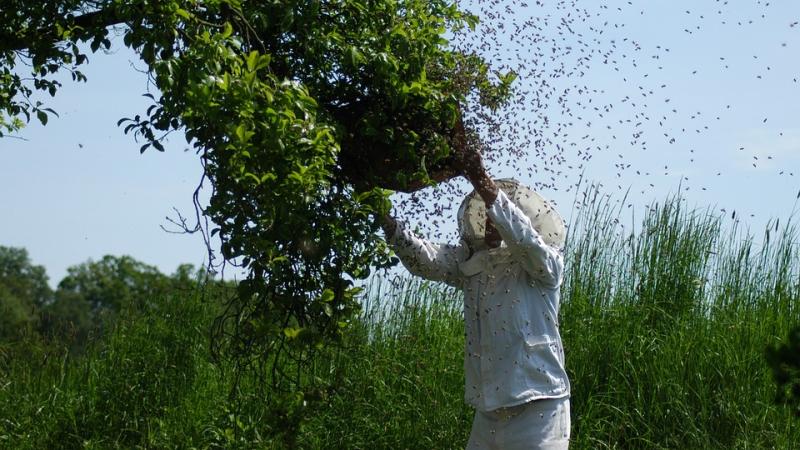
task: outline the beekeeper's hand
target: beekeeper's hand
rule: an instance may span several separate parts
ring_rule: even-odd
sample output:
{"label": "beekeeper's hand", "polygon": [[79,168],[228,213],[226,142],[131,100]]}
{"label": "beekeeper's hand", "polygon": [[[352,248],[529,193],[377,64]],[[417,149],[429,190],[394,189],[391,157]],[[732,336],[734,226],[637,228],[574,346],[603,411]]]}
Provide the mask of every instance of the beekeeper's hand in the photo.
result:
{"label": "beekeeper's hand", "polygon": [[386,238],[388,239],[394,236],[397,226],[397,222],[395,218],[391,214],[387,213],[388,214],[383,215],[381,219],[381,225],[384,231]]}
{"label": "beekeeper's hand", "polygon": [[481,154],[477,147],[469,146],[465,146],[461,149],[455,150],[454,155],[455,163],[456,167],[460,172],[473,186],[487,205],[492,204],[497,196],[498,188],[486,170]]}
{"label": "beekeeper's hand", "polygon": [[456,123],[455,132],[456,136],[453,141],[452,150],[453,153],[454,167],[458,172],[469,180],[480,177],[485,171],[482,157],[478,145],[471,145],[465,136],[465,131],[460,121]]}

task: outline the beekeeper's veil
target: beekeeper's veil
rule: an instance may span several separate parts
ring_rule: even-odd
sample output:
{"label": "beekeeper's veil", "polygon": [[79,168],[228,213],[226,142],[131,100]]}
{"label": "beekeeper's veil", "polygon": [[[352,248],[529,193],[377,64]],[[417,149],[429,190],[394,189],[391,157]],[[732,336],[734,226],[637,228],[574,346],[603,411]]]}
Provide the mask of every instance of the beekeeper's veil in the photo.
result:
{"label": "beekeeper's veil", "polygon": [[[560,249],[564,246],[566,231],[564,221],[551,204],[540,195],[513,179],[500,179],[494,181],[497,185],[509,198],[514,204],[520,208],[531,221],[533,227],[548,245]],[[465,198],[460,207],[458,215],[458,225],[461,238],[474,251],[483,250],[487,247],[484,240],[485,235],[486,213],[485,203],[477,192],[473,191]]]}

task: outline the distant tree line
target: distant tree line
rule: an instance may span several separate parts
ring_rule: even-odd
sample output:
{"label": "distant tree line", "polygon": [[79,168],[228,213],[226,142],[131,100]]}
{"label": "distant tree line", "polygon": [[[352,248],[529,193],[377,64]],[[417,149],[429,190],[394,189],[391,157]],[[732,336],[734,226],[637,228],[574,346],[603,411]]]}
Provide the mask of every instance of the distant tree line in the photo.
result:
{"label": "distant tree line", "polygon": [[0,359],[15,342],[40,342],[64,346],[72,352],[80,352],[93,337],[101,336],[123,309],[131,307],[139,309],[153,308],[165,295],[189,292],[208,281],[205,270],[189,264],[182,264],[170,275],[163,274],[155,267],[136,260],[132,257],[107,255],[98,261],[91,260],[69,267],[66,276],[52,290],[45,268],[32,262],[26,249],[0,246]]}

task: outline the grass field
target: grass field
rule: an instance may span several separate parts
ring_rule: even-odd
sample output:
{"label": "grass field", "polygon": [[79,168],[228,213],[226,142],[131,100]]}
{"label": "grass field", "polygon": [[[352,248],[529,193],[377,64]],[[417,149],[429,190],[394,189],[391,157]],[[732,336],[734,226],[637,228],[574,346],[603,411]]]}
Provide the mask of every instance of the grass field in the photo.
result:
{"label": "grass field", "polygon": [[[363,318],[341,350],[329,353],[317,367],[318,375],[336,380],[322,402],[308,405],[306,421],[276,442],[275,416],[256,378],[239,379],[237,401],[228,401],[234,381],[231,367],[210,361],[209,329],[218,305],[196,293],[163,298],[147,311],[130,309],[110,334],[81,358],[68,358],[58,351],[31,341],[4,346],[0,355],[0,448],[280,448],[282,442],[301,448],[384,448],[389,449],[464,448],[473,413],[463,402],[463,327],[458,294],[429,283],[409,279],[375,280],[365,296]],[[572,448],[800,449],[800,420],[774,401],[775,387],[764,357],[765,348],[785,340],[791,328],[800,324],[800,240],[792,224],[773,224],[758,240],[744,233],[735,223],[708,212],[686,209],[679,198],[650,208],[632,236],[619,227],[620,211],[598,199],[574,217],[567,254],[568,275],[563,289],[561,326],[572,385]]]}

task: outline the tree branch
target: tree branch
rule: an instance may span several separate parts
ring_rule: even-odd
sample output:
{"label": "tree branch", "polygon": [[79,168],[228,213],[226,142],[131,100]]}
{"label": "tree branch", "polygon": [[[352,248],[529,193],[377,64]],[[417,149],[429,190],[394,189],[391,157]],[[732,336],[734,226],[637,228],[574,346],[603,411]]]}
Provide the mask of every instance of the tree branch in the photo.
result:
{"label": "tree branch", "polygon": [[[60,41],[55,22],[47,27],[34,30],[23,30],[22,32],[11,35],[3,36],[0,40],[0,52],[18,51],[30,48],[32,44],[40,42],[49,38],[54,42]],[[110,5],[106,8],[83,14],[72,19],[69,14],[66,18],[70,23],[70,26],[79,27],[85,29],[105,28],[125,22],[127,18],[122,16],[119,10]]]}

